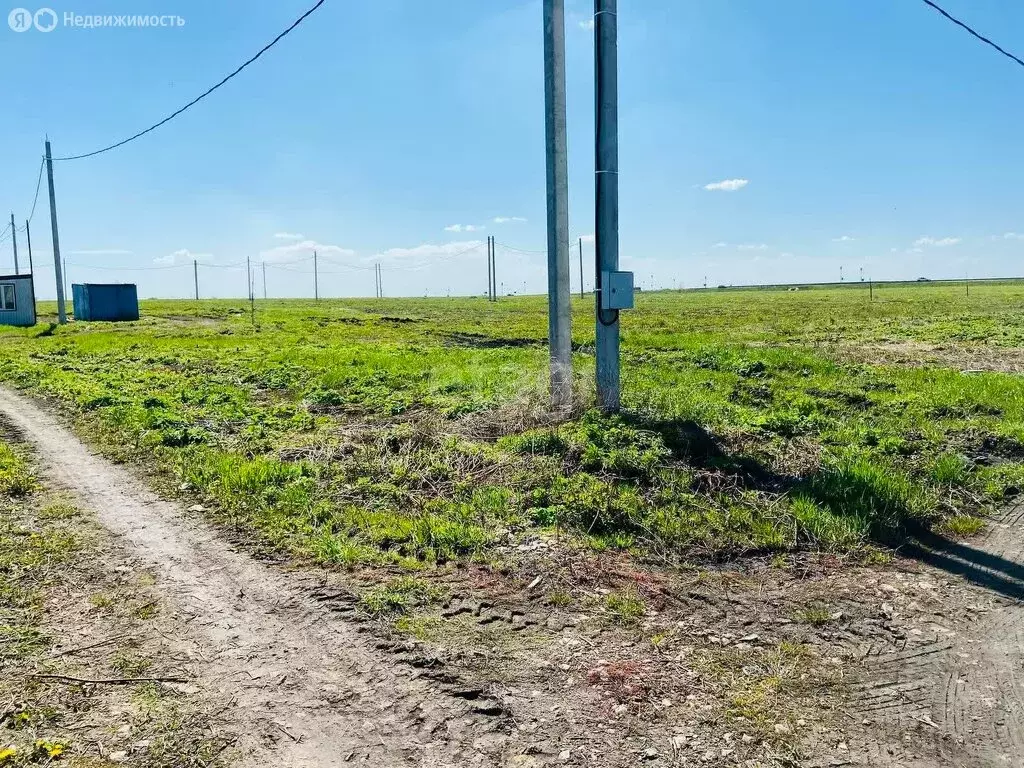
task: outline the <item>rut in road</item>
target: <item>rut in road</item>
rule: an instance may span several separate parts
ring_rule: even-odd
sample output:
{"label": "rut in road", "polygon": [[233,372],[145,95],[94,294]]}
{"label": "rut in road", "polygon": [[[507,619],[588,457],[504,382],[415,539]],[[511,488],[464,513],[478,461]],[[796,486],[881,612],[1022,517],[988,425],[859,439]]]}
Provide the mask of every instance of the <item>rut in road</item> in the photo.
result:
{"label": "rut in road", "polygon": [[438,684],[376,653],[362,634],[315,601],[281,573],[227,547],[209,526],[184,515],[178,505],[159,499],[128,472],[93,454],[76,437],[27,399],[0,388],[0,416],[37,451],[46,480],[71,492],[93,511],[102,525],[123,540],[131,553],[155,569],[158,587],[178,610],[191,616],[191,637],[180,639],[197,644],[206,663],[197,682],[202,686],[229,694],[236,701],[231,713],[246,736],[243,764],[247,766],[485,766],[499,765],[522,751],[494,702],[472,702],[452,696]]}
{"label": "rut in road", "polygon": [[[851,714],[870,724],[874,737],[864,740],[872,745],[855,764],[900,768],[985,768],[1024,766],[1024,567],[1024,501],[1019,501],[991,523],[986,536],[961,544],[935,536],[923,536],[904,547],[902,553],[924,564],[923,573],[945,578],[955,577],[948,607],[936,622],[927,622],[906,634],[905,647],[877,654],[869,653],[863,660],[864,679],[856,687]],[[956,602],[967,605],[969,619],[956,618]]]}

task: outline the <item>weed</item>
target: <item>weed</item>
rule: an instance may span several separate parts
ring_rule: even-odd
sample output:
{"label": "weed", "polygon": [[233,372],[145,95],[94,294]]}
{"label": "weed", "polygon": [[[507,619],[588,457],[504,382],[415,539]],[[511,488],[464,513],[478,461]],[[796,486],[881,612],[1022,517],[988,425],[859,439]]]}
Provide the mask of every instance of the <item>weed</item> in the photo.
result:
{"label": "weed", "polygon": [[379,617],[391,614],[405,614],[415,608],[440,600],[443,596],[443,590],[413,577],[400,577],[366,592],[360,597],[359,605],[364,612],[373,617]]}
{"label": "weed", "polygon": [[621,626],[634,626],[646,615],[646,606],[643,600],[636,593],[622,593],[615,592],[605,596],[605,607],[612,621]]}
{"label": "weed", "polygon": [[967,515],[959,515],[946,519],[939,528],[940,531],[949,535],[956,537],[968,537],[976,535],[985,529],[986,524],[984,519]]}
{"label": "weed", "polygon": [[806,607],[797,613],[794,618],[799,622],[818,627],[827,625],[833,621],[833,613],[827,607],[810,605]]}

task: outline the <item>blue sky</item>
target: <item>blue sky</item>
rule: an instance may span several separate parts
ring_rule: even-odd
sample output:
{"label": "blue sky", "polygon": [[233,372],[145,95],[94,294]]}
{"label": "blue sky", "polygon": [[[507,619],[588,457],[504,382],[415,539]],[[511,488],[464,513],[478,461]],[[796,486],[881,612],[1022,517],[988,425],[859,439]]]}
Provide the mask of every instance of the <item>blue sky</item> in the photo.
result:
{"label": "blue sky", "polygon": [[[89,159],[55,164],[62,247],[73,281],[137,281],[145,296],[188,296],[192,289],[191,259],[200,260],[201,292],[207,296],[245,295],[245,270],[214,265],[267,261],[270,295],[311,295],[311,249],[320,250],[321,295],[374,295],[373,263],[382,263],[386,295],[480,294],[486,287],[485,237],[497,237],[499,278],[506,291],[544,291],[544,254],[545,233],[541,9],[540,0],[329,0],[312,18],[238,78],[167,126],[121,149]],[[837,279],[840,266],[855,280],[861,268],[873,279],[1024,274],[1024,140],[1024,71],[914,0],[619,0],[621,263],[645,286],[724,284]],[[246,4],[171,0],[157,2],[104,1],[52,7],[60,14],[178,14],[187,21],[182,28],[13,30],[0,26],[0,71],[7,72],[0,140],[7,153],[0,181],[0,210],[23,221],[32,201],[44,134],[50,134],[56,156],[91,151],[147,127],[218,81],[306,10],[309,0]],[[566,0],[570,171],[570,225],[575,237],[593,233],[593,50],[589,2]],[[1024,4],[993,0],[944,0],[948,10],[1024,56]],[[40,297],[54,296],[45,181],[32,227]],[[11,267],[10,240],[0,245],[0,272]],[[583,246],[589,285],[593,246]]]}

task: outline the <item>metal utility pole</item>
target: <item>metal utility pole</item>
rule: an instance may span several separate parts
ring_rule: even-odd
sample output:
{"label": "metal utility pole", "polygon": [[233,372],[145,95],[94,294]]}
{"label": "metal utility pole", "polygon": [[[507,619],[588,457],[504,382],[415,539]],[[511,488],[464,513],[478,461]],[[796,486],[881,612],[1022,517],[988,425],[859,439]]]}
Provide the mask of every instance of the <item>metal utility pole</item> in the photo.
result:
{"label": "metal utility pole", "polygon": [[491,236],[487,236],[487,251],[486,255],[487,261],[487,296],[489,302],[491,299],[492,271],[491,253]]}
{"label": "metal utility pole", "polygon": [[491,300],[496,302],[498,298],[496,271],[496,242],[492,235],[491,240],[490,260],[491,258],[491,287],[490,291],[491,295]]}
{"label": "metal utility pole", "polygon": [[194,275],[195,297],[196,302],[199,300],[199,289],[198,272],[197,259],[193,259]]}
{"label": "metal utility pole", "polygon": [[263,288],[264,297],[265,301],[267,298],[267,294],[266,271],[266,265],[265,260],[262,264]]}
{"label": "metal utility pole", "polygon": [[618,310],[602,310],[603,273],[617,271],[619,256],[618,228],[617,37],[617,0],[595,0],[594,30],[595,38],[595,83],[596,105],[595,174],[596,203],[595,207],[596,343],[597,395],[599,408],[607,412],[617,412],[620,407],[620,333]]}
{"label": "metal utility pole", "polygon": [[568,194],[565,55],[564,0],[543,0],[546,160],[548,263],[549,345],[552,408],[565,408],[571,401],[571,338]]}
{"label": "metal utility pole", "polygon": [[11,229],[14,263],[15,275],[20,274],[19,266],[15,220],[13,212],[12,211],[10,223]]}
{"label": "metal utility pole", "polygon": [[247,286],[248,292],[247,297],[250,301],[252,298],[252,280],[251,271],[250,258],[251,257],[247,256],[246,264],[247,266]]}
{"label": "metal utility pole", "polygon": [[582,238],[579,238],[578,246],[579,250],[579,268],[581,285],[580,283],[580,295],[582,299],[585,295],[584,275],[583,264],[583,242]]}
{"label": "metal utility pole", "polygon": [[31,243],[30,224],[29,220],[26,220],[25,230],[27,243],[28,254],[30,265],[30,274],[34,274],[34,267],[32,249]]}
{"label": "metal utility pole", "polygon": [[55,267],[55,271],[59,324],[67,323],[62,267],[59,243],[57,216],[51,150],[48,138],[45,142],[45,155],[49,193],[49,199],[51,219],[52,244]]}
{"label": "metal utility pole", "polygon": [[315,301],[319,301],[318,286],[318,258],[317,253],[315,250],[313,255],[314,265],[314,295]]}

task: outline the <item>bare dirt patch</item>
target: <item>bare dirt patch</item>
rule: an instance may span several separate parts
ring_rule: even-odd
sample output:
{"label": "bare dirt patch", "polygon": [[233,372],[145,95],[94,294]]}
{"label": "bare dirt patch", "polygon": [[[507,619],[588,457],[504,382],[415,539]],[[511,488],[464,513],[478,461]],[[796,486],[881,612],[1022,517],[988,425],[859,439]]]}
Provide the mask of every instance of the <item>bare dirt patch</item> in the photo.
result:
{"label": "bare dirt patch", "polygon": [[869,364],[913,367],[934,366],[957,369],[963,371],[1018,373],[1024,372],[1024,349],[990,345],[944,344],[940,345],[916,341],[883,342],[852,345],[837,345],[834,353],[841,358]]}

